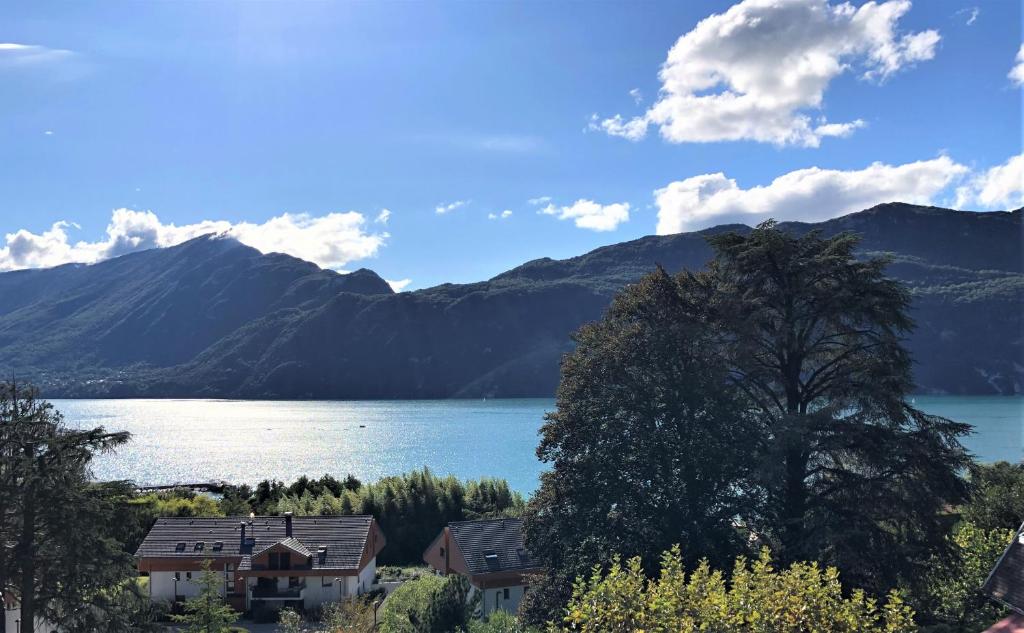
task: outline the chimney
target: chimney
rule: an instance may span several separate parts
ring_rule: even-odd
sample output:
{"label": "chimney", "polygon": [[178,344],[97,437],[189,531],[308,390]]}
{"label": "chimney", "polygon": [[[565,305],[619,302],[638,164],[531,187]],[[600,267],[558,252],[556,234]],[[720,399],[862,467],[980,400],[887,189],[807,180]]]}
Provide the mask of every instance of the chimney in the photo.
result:
{"label": "chimney", "polygon": [[240,546],[244,547],[246,538],[246,523],[242,520],[240,523]]}
{"label": "chimney", "polygon": [[285,533],[286,537],[292,537],[292,525],[293,513],[289,511],[284,513],[285,521]]}

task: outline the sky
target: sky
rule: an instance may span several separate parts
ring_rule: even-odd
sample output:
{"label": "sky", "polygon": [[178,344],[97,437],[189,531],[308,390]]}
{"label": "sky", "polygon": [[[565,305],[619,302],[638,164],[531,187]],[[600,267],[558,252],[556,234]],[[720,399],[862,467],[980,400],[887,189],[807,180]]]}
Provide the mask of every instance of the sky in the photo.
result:
{"label": "sky", "polygon": [[732,222],[755,223],[766,219],[818,221],[892,200],[976,210],[1009,209],[1024,205],[1021,86],[1024,81],[1021,4],[1015,0],[898,0],[847,3],[812,0],[589,2],[46,2],[8,0],[0,6],[0,271],[99,260],[212,232],[228,234],[265,252],[285,252],[340,271],[372,268],[399,290],[486,279],[534,257],[572,257],[606,244]]}

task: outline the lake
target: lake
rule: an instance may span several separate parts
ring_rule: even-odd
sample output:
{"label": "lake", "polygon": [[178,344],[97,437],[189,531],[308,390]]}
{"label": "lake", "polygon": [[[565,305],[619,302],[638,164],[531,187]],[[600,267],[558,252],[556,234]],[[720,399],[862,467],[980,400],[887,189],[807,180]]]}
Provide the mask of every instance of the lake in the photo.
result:
{"label": "lake", "polygon": [[[127,430],[133,434],[133,441],[114,455],[98,457],[93,471],[98,479],[131,479],[144,485],[221,480],[251,483],[274,478],[290,482],[304,474],[315,477],[328,473],[339,477],[350,473],[367,482],[425,466],[440,474],[452,474],[462,479],[490,476],[506,478],[514,489],[527,494],[535,489],[543,466],[534,455],[543,414],[555,407],[552,399],[511,399],[499,400],[363,401],[94,400],[52,400],[72,427],[104,426],[109,430]],[[972,424],[976,430],[964,443],[979,459],[1019,461],[1024,457],[1024,397],[995,397],[916,396],[915,404],[925,411]]]}

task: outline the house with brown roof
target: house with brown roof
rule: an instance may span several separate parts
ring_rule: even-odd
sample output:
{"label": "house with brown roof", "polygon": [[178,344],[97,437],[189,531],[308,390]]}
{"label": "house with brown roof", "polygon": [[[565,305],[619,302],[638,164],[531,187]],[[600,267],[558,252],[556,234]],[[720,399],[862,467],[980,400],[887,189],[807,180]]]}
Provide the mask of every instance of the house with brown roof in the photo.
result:
{"label": "house with brown roof", "polygon": [[482,616],[499,609],[514,613],[529,587],[528,577],[543,570],[525,547],[521,519],[505,518],[498,519],[452,522],[447,525],[424,552],[423,559],[436,572],[445,575],[455,573],[465,576],[469,580],[473,594],[480,592]]}
{"label": "house with brown roof", "polygon": [[385,537],[372,516],[324,516],[294,517],[288,512],[284,516],[184,518],[158,518],[136,553],[139,572],[148,573],[150,597],[155,601],[181,602],[199,594],[199,582],[203,561],[212,561],[212,570],[223,577],[223,596],[234,608],[243,611],[289,607],[307,609],[369,591],[376,575],[376,557],[385,545]]}

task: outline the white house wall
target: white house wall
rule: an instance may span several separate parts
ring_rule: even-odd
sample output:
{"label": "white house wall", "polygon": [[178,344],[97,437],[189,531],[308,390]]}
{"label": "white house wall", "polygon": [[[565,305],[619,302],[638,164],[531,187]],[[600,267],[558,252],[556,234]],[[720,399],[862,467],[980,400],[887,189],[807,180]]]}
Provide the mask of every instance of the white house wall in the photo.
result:
{"label": "white house wall", "polygon": [[[513,613],[517,612],[519,604],[525,593],[525,586],[512,586],[500,588],[491,588],[479,590],[482,594],[482,601],[481,605],[483,615],[488,615],[498,609]],[[509,595],[508,599],[504,599],[504,593],[507,588]]]}
{"label": "white house wall", "polygon": [[[20,630],[15,625],[20,626],[20,609],[16,608],[14,609],[4,609],[4,614],[6,626],[7,633],[16,633]],[[56,628],[48,623],[37,618],[34,629],[35,633],[56,633]]]}
{"label": "white house wall", "polygon": [[371,590],[374,584],[376,573],[376,559],[372,558],[368,563],[364,569],[359,573],[358,580],[358,584],[359,588],[358,593],[365,593]]}
{"label": "white house wall", "polygon": [[[187,599],[198,596],[201,590],[199,582],[202,572],[193,571],[189,572],[183,571],[177,572],[155,571],[150,573],[150,584],[151,600],[156,601],[175,601],[175,584],[177,584],[177,595],[183,596]],[[220,592],[224,596],[226,579],[223,572],[215,572],[221,577]],[[179,574],[180,580],[175,583],[174,576],[175,572]],[[191,580],[187,579],[190,572],[192,576]]]}

